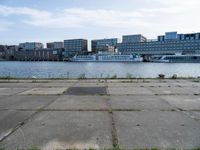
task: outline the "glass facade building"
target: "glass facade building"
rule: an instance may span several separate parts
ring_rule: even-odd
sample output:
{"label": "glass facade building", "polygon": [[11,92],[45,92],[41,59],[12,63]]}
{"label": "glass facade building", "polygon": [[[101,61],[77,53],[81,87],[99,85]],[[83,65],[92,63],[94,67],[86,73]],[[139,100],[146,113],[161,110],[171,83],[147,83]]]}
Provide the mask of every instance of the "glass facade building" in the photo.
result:
{"label": "glass facade building", "polygon": [[146,42],[147,40],[147,38],[140,34],[136,35],[124,35],[122,38],[122,42],[125,43],[139,42]]}
{"label": "glass facade building", "polygon": [[65,54],[63,54],[67,57],[70,57],[78,54],[82,54],[87,53],[88,49],[88,44],[87,40],[83,39],[73,39],[69,40],[64,40],[64,44]]}
{"label": "glass facade building", "polygon": [[97,53],[101,51],[110,51],[111,48],[113,48],[113,51],[116,47],[118,42],[118,39],[116,38],[113,38],[109,39],[104,39],[92,40],[91,43],[92,52],[95,53]]}
{"label": "glass facade building", "polygon": [[119,52],[122,54],[129,54],[133,53],[144,54],[173,54],[177,53],[190,54],[199,54],[200,52],[200,33],[188,34],[178,34],[175,32],[169,32],[162,36],[158,36],[158,38],[156,41],[138,42],[126,42],[118,43],[117,47]]}
{"label": "glass facade building", "polygon": [[52,43],[47,43],[47,48],[56,48],[54,49],[60,48],[64,48],[64,43],[62,42],[50,42]]}
{"label": "glass facade building", "polygon": [[165,35],[165,40],[176,40],[177,38],[177,32],[166,32]]}
{"label": "glass facade building", "polygon": [[19,48],[26,50],[34,50],[44,48],[43,44],[38,42],[27,42],[25,43],[21,43],[19,44]]}

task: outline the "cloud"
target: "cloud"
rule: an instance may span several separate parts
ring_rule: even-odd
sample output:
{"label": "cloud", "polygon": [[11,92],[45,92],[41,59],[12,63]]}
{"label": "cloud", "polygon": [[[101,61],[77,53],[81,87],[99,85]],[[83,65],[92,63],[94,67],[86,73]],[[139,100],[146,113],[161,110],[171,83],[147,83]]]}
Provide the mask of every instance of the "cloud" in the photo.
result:
{"label": "cloud", "polygon": [[55,28],[72,28],[92,26],[108,27],[115,28],[131,28],[134,26],[148,26],[156,24],[145,21],[145,18],[150,17],[152,12],[149,11],[151,10],[143,9],[135,11],[126,11],[106,10],[102,9],[92,10],[88,10],[80,8],[75,8],[65,9],[60,11],[52,12],[47,11],[43,11],[36,9],[24,7],[15,7],[1,6],[0,4],[0,14],[6,16],[4,17],[8,17],[11,15],[22,15],[27,16],[26,19],[21,19],[21,21],[27,24],[40,27]]}
{"label": "cloud", "polygon": [[[53,28],[76,28],[99,27],[104,27],[118,29],[135,29],[133,28],[142,29],[148,29],[157,28],[154,30],[168,29],[177,27],[178,28],[184,28],[189,29],[192,25],[195,29],[199,29],[200,21],[193,18],[200,12],[198,8],[200,4],[200,0],[170,0],[166,1],[162,0],[151,0],[152,3],[158,3],[160,7],[155,7],[139,8],[132,11],[127,11],[99,9],[90,10],[81,8],[71,8],[60,10],[47,11],[33,8],[25,7],[12,7],[0,5],[0,15],[10,18],[8,16],[15,15],[19,16],[19,21],[25,24],[38,27]],[[192,24],[194,21],[195,20],[195,24]]]}
{"label": "cloud", "polygon": [[14,24],[12,23],[7,21],[1,20],[0,21],[0,31],[5,31],[9,30],[9,28]]}
{"label": "cloud", "polygon": [[22,20],[21,21],[27,24],[35,26],[53,28],[69,28],[84,27],[90,25],[96,26],[111,27],[121,28],[126,27],[126,28],[131,26],[137,22],[142,22],[138,20],[138,19],[144,15],[139,12],[125,12],[110,10],[105,10],[101,9],[95,10],[88,10],[80,8],[76,8],[66,9],[59,11],[53,12],[43,11],[35,9],[24,7],[14,7],[0,6],[0,14],[5,16],[16,15],[23,15],[28,16],[28,19]]}

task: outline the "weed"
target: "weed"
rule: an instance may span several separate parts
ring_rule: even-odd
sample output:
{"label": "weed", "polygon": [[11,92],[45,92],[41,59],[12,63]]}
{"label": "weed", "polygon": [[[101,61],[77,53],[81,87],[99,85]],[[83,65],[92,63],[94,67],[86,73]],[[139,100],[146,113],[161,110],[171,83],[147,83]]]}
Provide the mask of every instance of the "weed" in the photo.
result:
{"label": "weed", "polygon": [[126,78],[128,79],[132,79],[132,74],[128,73],[127,72]]}
{"label": "weed", "polygon": [[117,75],[116,74],[112,76],[111,79],[117,79]]}
{"label": "weed", "polygon": [[172,77],[172,79],[177,79],[178,78],[177,74],[174,74]]}
{"label": "weed", "polygon": [[29,148],[31,149],[27,149],[30,150],[41,150],[37,148]]}
{"label": "weed", "polygon": [[200,80],[194,80],[191,82],[198,82],[196,83],[200,82]]}
{"label": "weed", "polygon": [[165,75],[163,74],[159,74],[158,77],[160,79],[164,79],[165,77]]}
{"label": "weed", "polygon": [[83,74],[82,74],[77,78],[80,79],[86,79],[86,76],[84,72]]}

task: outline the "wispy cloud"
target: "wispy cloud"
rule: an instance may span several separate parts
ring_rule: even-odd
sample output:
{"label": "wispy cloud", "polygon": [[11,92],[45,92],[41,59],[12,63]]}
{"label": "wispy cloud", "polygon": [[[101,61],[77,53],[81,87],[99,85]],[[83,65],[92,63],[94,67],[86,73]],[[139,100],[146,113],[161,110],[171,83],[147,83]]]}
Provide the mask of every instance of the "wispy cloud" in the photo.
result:
{"label": "wispy cloud", "polygon": [[146,26],[156,25],[156,22],[150,22],[146,19],[148,19],[157,15],[155,14],[162,13],[172,13],[174,12],[170,10],[176,10],[174,13],[178,11],[176,8],[172,8],[168,9],[169,8],[149,9],[141,9],[133,11],[126,11],[106,10],[102,9],[92,10],[88,10],[80,8],[71,8],[53,12],[40,10],[26,7],[15,7],[1,6],[0,4],[0,14],[5,16],[16,15],[22,15],[27,16],[26,18],[22,17],[20,21],[27,24],[40,27],[55,28],[72,28],[92,26],[108,27],[115,28],[132,28],[135,26],[148,27]]}
{"label": "wispy cloud", "polygon": [[105,10],[101,9],[95,10],[88,10],[80,8],[76,8],[66,9],[54,12],[45,11],[41,11],[41,10],[24,7],[14,7],[0,6],[0,14],[5,16],[14,15],[24,15],[28,17],[29,18],[23,19],[25,18],[21,19],[22,22],[35,26],[43,27],[56,28],[69,28],[84,27],[90,25],[109,27],[113,27],[120,28],[126,27],[126,28],[138,23],[140,25],[142,25],[140,18],[145,17],[139,12],[126,12],[110,10]]}
{"label": "wispy cloud", "polygon": [[[167,29],[170,27],[178,27],[189,28],[194,20],[194,16],[196,16],[200,12],[198,8],[200,4],[200,0],[170,0],[166,1],[160,0],[151,0],[151,1],[159,3],[160,7],[139,8],[132,11],[123,11],[115,10],[97,9],[91,10],[80,8],[71,8],[60,10],[47,11],[28,7],[12,7],[0,5],[0,16],[8,17],[12,15],[18,15],[18,21],[28,25],[39,27],[52,28],[71,28],[98,27],[121,28],[131,29],[136,28],[157,28],[157,29],[161,26]],[[193,26],[196,30],[200,24],[200,21],[195,19],[195,23]],[[11,25],[4,23],[5,24],[0,26],[0,31]]]}
{"label": "wispy cloud", "polygon": [[7,21],[1,20],[0,21],[0,31],[5,31],[9,30],[9,26],[10,27],[14,24],[12,23]]}

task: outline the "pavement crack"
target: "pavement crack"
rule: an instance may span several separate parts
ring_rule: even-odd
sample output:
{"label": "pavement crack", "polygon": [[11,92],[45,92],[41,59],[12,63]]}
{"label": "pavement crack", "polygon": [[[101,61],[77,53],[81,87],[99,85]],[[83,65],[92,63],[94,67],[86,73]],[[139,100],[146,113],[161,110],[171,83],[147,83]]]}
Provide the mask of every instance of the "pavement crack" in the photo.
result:
{"label": "pavement crack", "polygon": [[[186,111],[195,111],[195,110],[185,110],[179,107],[178,107],[175,105],[170,104],[168,101],[162,98],[160,99],[162,100],[172,107],[171,111],[175,111],[180,112],[189,117],[192,119],[197,120],[195,121],[200,121],[200,118],[195,118],[197,117],[193,116],[188,112]],[[196,110],[196,112],[197,111],[199,110]],[[166,111],[165,109],[164,111]]]}
{"label": "pavement crack", "polygon": [[[42,111],[39,110],[37,111],[36,111],[28,117],[18,124],[12,129],[8,132],[2,136],[0,138],[0,142],[4,141],[4,140],[14,133],[16,131],[26,124],[27,123],[38,114]],[[46,108],[47,107],[51,104],[57,100],[57,98],[56,98],[50,102],[46,105],[41,108],[42,109]]]}
{"label": "pavement crack", "polygon": [[[119,142],[117,132],[116,126],[115,122],[114,117],[112,106],[110,101],[110,97],[107,98],[107,104],[109,109],[108,113],[109,111],[109,115],[111,120],[111,124],[112,130],[111,129],[112,140],[112,144],[114,149],[119,149]],[[106,87],[107,93],[109,96],[108,86],[106,81]]]}

